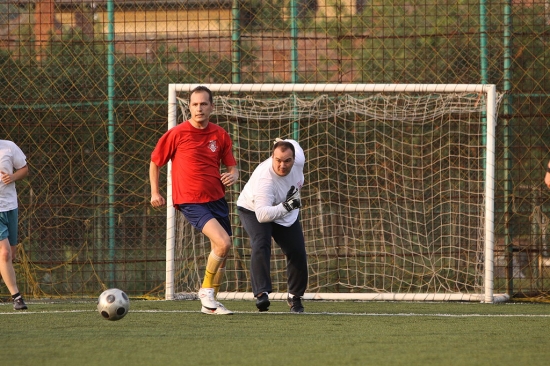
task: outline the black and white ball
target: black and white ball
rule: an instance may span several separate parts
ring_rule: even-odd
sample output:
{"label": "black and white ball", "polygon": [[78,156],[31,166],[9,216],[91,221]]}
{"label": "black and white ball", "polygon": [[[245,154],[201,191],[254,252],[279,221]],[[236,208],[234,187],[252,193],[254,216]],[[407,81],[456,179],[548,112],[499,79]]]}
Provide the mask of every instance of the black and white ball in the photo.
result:
{"label": "black and white ball", "polygon": [[97,305],[97,309],[100,314],[104,319],[114,321],[121,319],[128,313],[130,305],[129,299],[125,292],[119,289],[113,288],[105,291],[99,296]]}

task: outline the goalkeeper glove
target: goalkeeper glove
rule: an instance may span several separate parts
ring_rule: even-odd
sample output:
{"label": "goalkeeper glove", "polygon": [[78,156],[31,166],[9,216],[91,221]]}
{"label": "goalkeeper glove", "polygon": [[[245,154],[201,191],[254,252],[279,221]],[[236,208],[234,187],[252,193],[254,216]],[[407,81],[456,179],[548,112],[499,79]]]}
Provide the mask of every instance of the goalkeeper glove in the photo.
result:
{"label": "goalkeeper glove", "polygon": [[291,186],[291,187],[287,193],[285,202],[282,203],[284,208],[289,212],[297,208],[301,208],[301,203],[299,197],[299,193],[298,189],[293,186]]}
{"label": "goalkeeper glove", "polygon": [[297,198],[298,189],[293,186],[291,186],[291,187],[287,193],[286,196],[286,201],[288,201],[292,198]]}

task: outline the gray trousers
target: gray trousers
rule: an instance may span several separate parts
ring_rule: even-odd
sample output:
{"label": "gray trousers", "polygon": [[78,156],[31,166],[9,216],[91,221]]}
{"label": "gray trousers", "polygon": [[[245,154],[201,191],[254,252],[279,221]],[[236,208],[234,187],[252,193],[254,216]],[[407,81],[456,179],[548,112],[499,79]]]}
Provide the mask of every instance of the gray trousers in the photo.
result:
{"label": "gray trousers", "polygon": [[266,223],[259,223],[254,212],[238,206],[238,212],[242,225],[250,238],[251,252],[251,280],[254,297],[264,292],[272,293],[272,284],[270,271],[271,241],[272,237],[285,255],[287,260],[287,274],[288,292],[296,296],[303,296],[307,287],[308,277],[308,273],[307,258],[305,248],[305,242],[299,217],[289,228],[272,222]]}

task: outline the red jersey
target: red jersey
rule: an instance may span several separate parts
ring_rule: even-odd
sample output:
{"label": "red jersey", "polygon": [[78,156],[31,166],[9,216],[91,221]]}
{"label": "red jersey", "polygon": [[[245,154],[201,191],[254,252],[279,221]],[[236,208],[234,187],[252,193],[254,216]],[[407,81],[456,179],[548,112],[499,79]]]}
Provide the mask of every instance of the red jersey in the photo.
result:
{"label": "red jersey", "polygon": [[167,131],[159,140],[150,158],[158,167],[166,165],[172,159],[172,198],[174,205],[188,203],[204,203],[219,200],[225,196],[225,187],[220,179],[220,167],[222,162],[225,166],[237,166],[232,150],[232,142],[229,135],[224,129],[217,125],[209,122],[205,129],[196,129],[188,120]]}

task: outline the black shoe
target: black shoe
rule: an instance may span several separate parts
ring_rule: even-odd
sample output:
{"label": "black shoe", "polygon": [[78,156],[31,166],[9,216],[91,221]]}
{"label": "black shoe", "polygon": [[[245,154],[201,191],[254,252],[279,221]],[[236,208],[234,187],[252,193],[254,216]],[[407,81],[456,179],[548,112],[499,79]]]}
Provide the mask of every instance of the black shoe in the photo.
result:
{"label": "black shoe", "polygon": [[13,305],[15,310],[24,310],[28,309],[28,308],[24,301],[22,297],[19,296],[18,298],[13,300]]}
{"label": "black shoe", "polygon": [[292,298],[290,297],[287,298],[287,302],[290,307],[290,312],[295,313],[302,313],[304,312],[304,308],[301,301],[301,298],[297,296],[293,296]]}
{"label": "black shoe", "polygon": [[260,310],[258,311],[262,312],[268,311],[270,304],[269,298],[267,293],[263,292],[259,297],[258,295],[256,302],[256,307]]}

